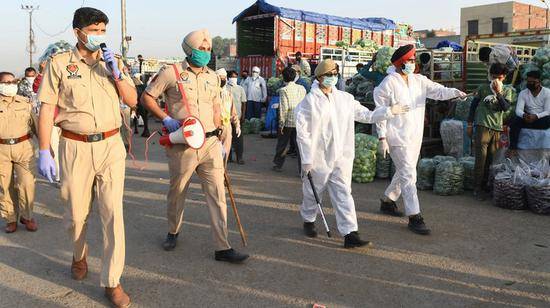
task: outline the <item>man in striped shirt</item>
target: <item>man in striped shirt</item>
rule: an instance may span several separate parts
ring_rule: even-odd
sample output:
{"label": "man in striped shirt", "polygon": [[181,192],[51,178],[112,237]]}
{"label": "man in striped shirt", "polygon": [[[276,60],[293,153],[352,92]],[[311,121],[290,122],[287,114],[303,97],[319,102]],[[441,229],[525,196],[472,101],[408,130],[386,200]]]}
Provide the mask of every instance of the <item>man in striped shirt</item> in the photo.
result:
{"label": "man in striped shirt", "polygon": [[[279,134],[276,149],[276,154],[274,158],[274,165],[273,170],[278,172],[282,171],[282,167],[285,160],[287,146],[291,143],[297,150],[296,141],[296,128],[294,110],[299,103],[303,100],[306,94],[305,88],[301,85],[297,85],[294,81],[296,77],[296,71],[290,67],[286,67],[282,73],[286,86],[279,90],[280,99],[279,110]],[[298,152],[298,166],[301,166],[300,158]]]}

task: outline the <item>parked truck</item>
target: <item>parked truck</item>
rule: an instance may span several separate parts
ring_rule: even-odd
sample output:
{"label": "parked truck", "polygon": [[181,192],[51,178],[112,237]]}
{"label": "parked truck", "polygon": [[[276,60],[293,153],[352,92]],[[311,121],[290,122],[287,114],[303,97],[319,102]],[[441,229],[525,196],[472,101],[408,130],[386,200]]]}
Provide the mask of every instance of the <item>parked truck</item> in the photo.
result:
{"label": "parked truck", "polygon": [[386,18],[348,18],[292,9],[274,6],[262,0],[258,0],[251,6],[240,13],[233,21],[236,25],[238,65],[241,71],[245,69],[250,71],[253,66],[261,67],[263,76],[268,78],[276,75],[290,62],[294,62],[294,54],[299,51],[311,62],[313,68],[320,59],[321,49],[325,47],[336,47],[336,42],[343,42],[351,45],[356,41],[362,38],[372,40],[381,46],[399,46],[416,42],[412,35],[412,29],[409,25],[396,23]]}

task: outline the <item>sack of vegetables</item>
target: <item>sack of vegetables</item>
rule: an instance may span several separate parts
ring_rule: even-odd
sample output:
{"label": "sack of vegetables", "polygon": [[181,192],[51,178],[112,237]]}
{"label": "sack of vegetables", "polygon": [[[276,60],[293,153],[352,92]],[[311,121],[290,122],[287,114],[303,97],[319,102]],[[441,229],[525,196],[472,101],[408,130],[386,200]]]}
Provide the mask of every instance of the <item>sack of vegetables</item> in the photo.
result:
{"label": "sack of vegetables", "polygon": [[378,146],[378,140],[376,137],[366,134],[359,133],[355,135],[355,156],[352,177],[353,181],[360,183],[365,183],[372,182],[374,179],[376,171],[376,154]]}

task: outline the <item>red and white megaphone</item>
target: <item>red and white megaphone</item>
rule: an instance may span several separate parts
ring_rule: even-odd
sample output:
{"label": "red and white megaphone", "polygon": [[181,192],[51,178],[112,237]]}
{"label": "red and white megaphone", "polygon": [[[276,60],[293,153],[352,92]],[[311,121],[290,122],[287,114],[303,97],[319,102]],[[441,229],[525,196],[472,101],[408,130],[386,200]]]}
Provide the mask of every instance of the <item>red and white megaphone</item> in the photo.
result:
{"label": "red and white megaphone", "polygon": [[177,144],[187,144],[190,148],[195,149],[200,149],[204,145],[206,138],[206,134],[203,126],[199,119],[193,116],[189,116],[182,121],[182,126],[177,130],[167,135],[162,135],[159,142],[163,146],[171,146]]}

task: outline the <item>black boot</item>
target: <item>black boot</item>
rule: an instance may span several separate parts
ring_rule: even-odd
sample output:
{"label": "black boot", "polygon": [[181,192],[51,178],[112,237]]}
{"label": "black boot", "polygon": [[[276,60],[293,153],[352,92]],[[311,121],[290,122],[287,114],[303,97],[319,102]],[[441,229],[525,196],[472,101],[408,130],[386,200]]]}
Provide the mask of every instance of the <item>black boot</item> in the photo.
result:
{"label": "black boot", "polygon": [[215,260],[218,261],[223,261],[231,263],[241,263],[248,259],[249,255],[245,254],[238,253],[238,252],[231,248],[232,249],[223,250],[219,251],[215,251]]}
{"label": "black boot", "polygon": [[411,216],[409,218],[408,228],[413,232],[422,235],[429,235],[431,231],[426,225],[424,222],[423,217],[419,214]]}
{"label": "black boot", "polygon": [[314,222],[304,222],[303,226],[304,232],[304,234],[308,237],[313,238],[317,237],[317,233]]}
{"label": "black boot", "polygon": [[384,214],[397,217],[402,217],[403,213],[398,210],[397,204],[393,201],[387,202],[382,199],[381,200],[380,211]]}
{"label": "black boot", "polygon": [[179,232],[178,234],[174,234],[168,233],[163,245],[164,250],[169,251],[170,251],[174,250],[177,244],[177,239]]}
{"label": "black boot", "polygon": [[361,240],[357,230],[345,235],[344,247],[347,248],[352,248],[366,246],[370,246],[373,244],[369,241],[367,241]]}

